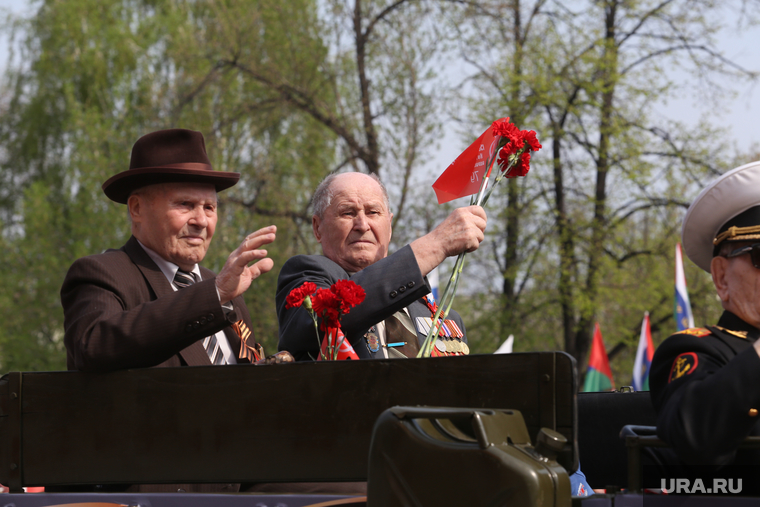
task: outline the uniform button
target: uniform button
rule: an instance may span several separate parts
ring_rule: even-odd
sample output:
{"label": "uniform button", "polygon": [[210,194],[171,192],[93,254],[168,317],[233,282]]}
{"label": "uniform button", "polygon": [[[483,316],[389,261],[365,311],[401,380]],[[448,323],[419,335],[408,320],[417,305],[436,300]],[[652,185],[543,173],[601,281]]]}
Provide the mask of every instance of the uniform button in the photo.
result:
{"label": "uniform button", "polygon": [[402,285],[402,286],[398,288],[398,292],[403,293],[404,291],[405,293],[406,287]]}
{"label": "uniform button", "polygon": [[751,408],[748,413],[749,416],[752,417],[756,417],[758,414],[758,410],[754,408]]}
{"label": "uniform button", "polygon": [[212,322],[215,318],[215,315],[212,313],[211,313],[207,315],[208,322]]}
{"label": "uniform button", "polygon": [[202,317],[200,320],[200,324],[203,325],[204,325],[208,322],[207,321],[206,317]]}
{"label": "uniform button", "polygon": [[407,288],[411,289],[415,286],[415,282],[414,281],[410,281],[407,285]]}
{"label": "uniform button", "polygon": [[193,328],[196,329],[198,329],[200,327],[200,323],[199,321],[195,321],[193,324]]}
{"label": "uniform button", "polygon": [[185,331],[189,333],[190,332],[194,329],[193,328],[192,324],[188,324],[185,329]]}
{"label": "uniform button", "polygon": [[176,491],[179,493],[183,493],[186,492],[184,489],[180,488]]}
{"label": "uniform button", "polygon": [[391,298],[395,298],[397,296],[397,292],[395,291],[391,291],[389,295]]}

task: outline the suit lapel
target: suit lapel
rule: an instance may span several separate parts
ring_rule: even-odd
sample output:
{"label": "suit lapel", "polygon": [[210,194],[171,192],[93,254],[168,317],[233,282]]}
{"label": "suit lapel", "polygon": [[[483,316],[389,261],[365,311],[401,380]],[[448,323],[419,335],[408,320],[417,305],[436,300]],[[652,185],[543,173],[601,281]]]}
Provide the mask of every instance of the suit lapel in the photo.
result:
{"label": "suit lapel", "polygon": [[[175,291],[160,269],[140,245],[133,235],[128,241],[124,247],[125,251],[130,258],[141,271],[146,281],[157,298],[170,294]],[[210,365],[211,363],[207,353],[201,341],[197,341],[179,352],[180,355],[187,365],[191,366]]]}
{"label": "suit lapel", "polygon": [[134,236],[131,236],[125,247],[125,251],[132,261],[141,271],[151,289],[158,298],[169,294],[173,292],[173,288],[160,269],[142,248]]}

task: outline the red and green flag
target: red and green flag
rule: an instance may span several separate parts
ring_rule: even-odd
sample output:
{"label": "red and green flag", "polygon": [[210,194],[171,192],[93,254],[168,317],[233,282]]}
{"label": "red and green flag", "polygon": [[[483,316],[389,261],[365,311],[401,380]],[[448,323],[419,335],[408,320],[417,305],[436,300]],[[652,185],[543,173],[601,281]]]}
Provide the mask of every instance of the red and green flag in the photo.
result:
{"label": "red and green flag", "polygon": [[609,391],[614,390],[614,385],[608,357],[603,342],[598,322],[595,326],[590,357],[583,390],[585,392]]}

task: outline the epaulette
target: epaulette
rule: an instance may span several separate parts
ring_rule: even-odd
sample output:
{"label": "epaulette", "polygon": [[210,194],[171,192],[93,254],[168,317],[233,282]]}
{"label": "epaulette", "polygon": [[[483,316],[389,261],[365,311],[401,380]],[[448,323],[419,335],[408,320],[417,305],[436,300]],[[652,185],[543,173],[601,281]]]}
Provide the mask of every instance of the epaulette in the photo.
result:
{"label": "epaulette", "polygon": [[714,326],[717,328],[721,330],[722,331],[742,339],[747,339],[748,332],[746,331],[738,331],[730,330],[720,326]]}
{"label": "epaulette", "polygon": [[694,336],[699,337],[703,337],[712,334],[711,330],[704,328],[691,328],[683,330],[673,334],[685,334]]}

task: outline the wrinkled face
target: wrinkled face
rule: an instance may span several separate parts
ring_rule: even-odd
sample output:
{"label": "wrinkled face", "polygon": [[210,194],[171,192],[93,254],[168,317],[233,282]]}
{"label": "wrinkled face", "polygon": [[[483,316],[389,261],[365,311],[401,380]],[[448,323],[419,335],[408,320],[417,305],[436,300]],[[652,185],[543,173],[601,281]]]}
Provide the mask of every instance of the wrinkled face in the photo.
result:
{"label": "wrinkled face", "polygon": [[172,262],[185,270],[189,270],[204,258],[214,233],[217,220],[217,194],[214,186],[209,184],[187,183],[167,183],[153,185],[140,189],[131,195],[128,202],[135,237],[166,260]]}
{"label": "wrinkled face", "polygon": [[711,270],[715,286],[724,308],[732,312],[746,322],[760,329],[760,269],[753,267],[749,253],[728,259],[721,257],[712,258]]}
{"label": "wrinkled face", "polygon": [[359,173],[346,173],[336,177],[331,184],[332,198],[322,217],[313,216],[313,231],[322,248],[323,254],[349,272],[356,272],[387,256],[389,243],[391,238],[391,225],[392,215],[387,208],[382,190],[378,183],[369,176]]}

